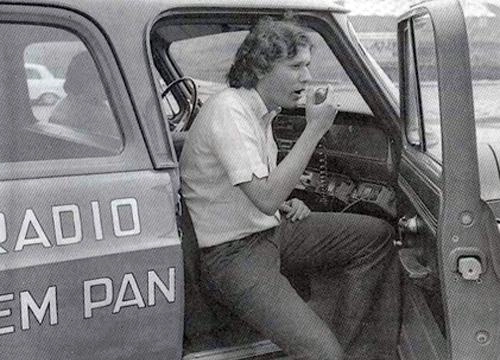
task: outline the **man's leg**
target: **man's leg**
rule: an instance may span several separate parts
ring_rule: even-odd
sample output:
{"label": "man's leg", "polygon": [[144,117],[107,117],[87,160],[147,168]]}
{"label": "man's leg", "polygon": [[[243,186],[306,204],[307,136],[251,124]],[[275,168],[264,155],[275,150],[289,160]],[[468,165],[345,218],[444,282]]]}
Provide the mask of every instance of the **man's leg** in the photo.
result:
{"label": "man's leg", "polygon": [[338,301],[325,320],[330,323],[345,351],[348,359],[378,360],[395,359],[400,320],[400,286],[399,265],[392,242],[393,231],[389,224],[379,219],[362,215],[331,213],[312,213],[309,217],[301,221],[293,223],[284,220],[274,241],[281,246],[282,269],[286,272],[311,271],[318,273],[329,271],[338,274]]}
{"label": "man's leg", "polygon": [[227,306],[237,315],[275,343],[295,359],[320,360],[341,360],[342,350],[335,337],[325,322],[303,301],[280,271],[279,249],[268,239],[273,235],[273,231],[266,232],[252,235],[244,239],[216,246],[213,250],[202,251],[202,278],[211,295],[217,300]]}

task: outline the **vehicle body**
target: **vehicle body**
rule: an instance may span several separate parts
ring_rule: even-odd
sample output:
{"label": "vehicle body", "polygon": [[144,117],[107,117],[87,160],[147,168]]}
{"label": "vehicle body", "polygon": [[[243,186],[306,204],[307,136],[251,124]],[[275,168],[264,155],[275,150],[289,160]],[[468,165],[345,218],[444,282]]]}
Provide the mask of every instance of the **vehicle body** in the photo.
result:
{"label": "vehicle body", "polygon": [[26,74],[30,98],[30,99],[39,104],[44,105],[54,105],[57,101],[65,96],[65,93],[63,87],[64,83],[64,79],[57,78],[50,72],[46,66],[39,64],[29,63],[25,63]]}
{"label": "vehicle body", "polygon": [[[400,78],[399,90],[358,41],[345,8],[328,0],[285,0],[273,3],[262,0],[150,0],[139,3],[135,0],[31,0],[22,2],[0,1],[0,157],[0,336],[2,359],[234,359],[283,358],[281,350],[206,297],[199,283],[198,250],[192,224],[180,198],[178,158],[186,132],[209,93],[225,87],[224,74],[247,31],[261,16],[282,16],[291,12],[308,30],[315,44],[311,71],[314,85],[333,84],[341,107],[338,116],[293,193],[315,210],[357,212],[385,218],[398,230],[397,244],[405,275],[403,321],[399,351],[401,359],[489,359],[500,357],[499,234],[497,226],[500,194],[499,139],[492,135],[478,148],[466,31],[460,4],[448,0],[420,4],[399,19],[398,42]],[[64,70],[77,53],[89,51],[106,93],[103,103],[81,106],[82,125],[51,121],[56,108],[32,105],[25,75],[26,49],[34,46]],[[287,154],[305,125],[304,108],[284,110],[273,123],[281,159]],[[301,273],[290,276],[299,293],[322,315],[336,297],[335,278],[325,287]],[[108,125],[99,133],[88,131],[84,127],[94,121]]]}

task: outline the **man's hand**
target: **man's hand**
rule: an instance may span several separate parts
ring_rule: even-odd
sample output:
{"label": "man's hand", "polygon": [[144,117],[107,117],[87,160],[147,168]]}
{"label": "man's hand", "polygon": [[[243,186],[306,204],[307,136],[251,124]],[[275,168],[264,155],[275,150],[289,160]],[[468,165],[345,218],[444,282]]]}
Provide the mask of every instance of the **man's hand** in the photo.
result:
{"label": "man's hand", "polygon": [[294,222],[298,220],[302,220],[310,215],[311,211],[302,201],[296,198],[287,201],[283,203],[279,209],[286,213],[286,218]]}
{"label": "man's hand", "polygon": [[320,104],[316,103],[316,95],[314,87],[308,87],[306,91],[306,116],[307,126],[313,128],[313,131],[318,133],[320,137],[330,129],[338,112],[338,106],[335,101],[334,89],[332,85],[328,85],[326,89],[326,97]]}

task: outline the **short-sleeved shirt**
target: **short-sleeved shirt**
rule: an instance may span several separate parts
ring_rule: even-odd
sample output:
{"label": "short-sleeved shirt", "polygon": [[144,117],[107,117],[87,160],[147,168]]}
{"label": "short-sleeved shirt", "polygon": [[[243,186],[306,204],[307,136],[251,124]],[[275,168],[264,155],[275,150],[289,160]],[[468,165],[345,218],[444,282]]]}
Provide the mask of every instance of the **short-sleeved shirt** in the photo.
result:
{"label": "short-sleeved shirt", "polygon": [[234,240],[277,226],[280,221],[279,211],[270,216],[260,211],[237,185],[242,183],[251,181],[254,175],[258,178],[267,177],[272,169],[276,167],[277,147],[272,135],[271,121],[265,122],[263,117],[268,111],[256,89],[228,88],[210,98],[203,106],[189,131],[187,138],[183,147],[180,163],[183,195],[192,219],[199,246],[208,247]]}

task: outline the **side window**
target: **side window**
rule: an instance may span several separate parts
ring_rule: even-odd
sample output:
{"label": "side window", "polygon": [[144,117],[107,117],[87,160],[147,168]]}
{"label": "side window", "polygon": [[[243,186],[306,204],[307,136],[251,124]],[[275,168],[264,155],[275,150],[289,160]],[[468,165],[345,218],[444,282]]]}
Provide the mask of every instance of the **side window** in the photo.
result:
{"label": "side window", "polygon": [[432,25],[430,17],[426,15],[414,20],[415,44],[415,54],[417,65],[418,78],[420,87],[420,99],[421,107],[422,125],[420,130],[422,138],[423,151],[435,160],[440,163],[442,159],[441,152],[441,131],[439,109],[437,66],[434,36]]}
{"label": "side window", "polygon": [[[173,62],[175,62],[183,74],[193,78],[197,85],[199,99],[203,102],[207,100],[209,96],[227,87],[225,76],[230,67],[237,49],[246,35],[248,31],[237,31],[235,32],[230,32],[196,37],[172,42],[169,48],[169,54]],[[205,54],[202,56],[195,56],[200,53]]]}
{"label": "side window", "polygon": [[43,78],[42,77],[38,71],[34,68],[33,69],[33,65],[29,64],[25,64],[26,75],[28,80],[39,79]]}
{"label": "side window", "polygon": [[[174,41],[170,45],[168,51],[170,57],[184,76],[193,77],[197,85],[199,99],[203,102],[212,94],[217,92],[228,86],[225,78],[234,59],[237,49],[243,41],[249,31],[239,29],[239,30],[215,33]],[[350,105],[370,111],[368,107],[354,85],[345,72],[320,34],[310,29],[309,35],[313,42],[313,54],[310,69],[313,85],[333,84],[337,94],[343,99],[343,104]],[[182,27],[191,29],[194,34],[200,33],[201,29],[195,29],[195,25]]]}
{"label": "side window", "polygon": [[410,58],[413,65],[409,68],[416,71],[414,74],[407,74],[410,88],[418,92],[413,94],[419,100],[416,106],[416,110],[412,104],[407,104],[409,111],[407,118],[406,130],[408,142],[416,147],[439,163],[442,163],[441,142],[441,130],[438,91],[437,64],[436,59],[435,44],[431,20],[429,16],[425,15],[414,19],[412,23],[414,42],[407,42],[406,56]]}
{"label": "side window", "polygon": [[403,100],[406,113],[406,136],[409,143],[416,147],[421,148],[422,144],[421,142],[422,136],[421,132],[419,108],[418,105],[419,99],[418,82],[415,61],[414,49],[412,39],[412,33],[411,28],[407,27],[404,33],[405,39],[405,44],[404,55],[409,63],[405,70],[405,77],[407,80],[408,92]]}
{"label": "side window", "polygon": [[100,74],[98,65],[82,40],[74,34],[61,28],[36,25],[4,23],[0,25],[0,52],[2,56],[0,60],[0,112],[0,162],[8,162],[113,156],[119,154],[123,147],[123,141],[116,118],[112,109]]}

